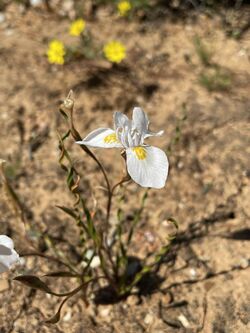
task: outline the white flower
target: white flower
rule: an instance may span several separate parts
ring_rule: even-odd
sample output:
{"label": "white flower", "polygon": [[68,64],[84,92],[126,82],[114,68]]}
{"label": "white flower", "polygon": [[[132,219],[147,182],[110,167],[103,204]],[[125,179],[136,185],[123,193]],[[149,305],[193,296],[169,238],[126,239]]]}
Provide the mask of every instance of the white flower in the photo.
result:
{"label": "white flower", "polygon": [[141,108],[135,107],[133,110],[132,120],[129,120],[127,116],[119,112],[115,112],[114,117],[114,130],[109,128],[100,128],[95,130],[85,137],[82,141],[78,141],[77,143],[92,147],[113,148],[124,148],[126,152],[126,156],[127,170],[132,179],[137,183],[143,187],[161,188],[165,186],[168,173],[168,160],[165,152],[158,148],[144,144],[144,139],[145,139],[151,136],[159,136],[163,134],[163,130],[157,133],[153,133],[148,130],[149,124],[147,116]]}
{"label": "white flower", "polygon": [[18,253],[14,250],[14,245],[12,239],[4,235],[0,235],[0,273],[2,273],[8,271],[13,264],[19,261],[19,257]]}

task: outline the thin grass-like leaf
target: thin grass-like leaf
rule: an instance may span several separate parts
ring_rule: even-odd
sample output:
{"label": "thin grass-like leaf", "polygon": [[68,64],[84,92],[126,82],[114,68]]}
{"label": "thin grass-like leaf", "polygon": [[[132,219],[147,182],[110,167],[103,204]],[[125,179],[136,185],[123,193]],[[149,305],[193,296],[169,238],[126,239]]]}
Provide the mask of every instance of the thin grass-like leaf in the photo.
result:
{"label": "thin grass-like leaf", "polygon": [[58,271],[56,272],[51,272],[44,275],[46,277],[73,277],[78,278],[79,276],[71,272],[67,271]]}
{"label": "thin grass-like leaf", "polygon": [[128,236],[127,241],[127,246],[129,245],[132,239],[134,232],[135,228],[139,222],[143,211],[144,209],[146,200],[148,196],[148,191],[147,189],[143,196],[141,202],[139,210],[136,213],[132,222]]}
{"label": "thin grass-like leaf", "polygon": [[74,219],[78,219],[76,218],[78,217],[74,210],[64,206],[61,206],[57,205],[56,207],[60,209],[66,213],[68,215],[74,218]]}

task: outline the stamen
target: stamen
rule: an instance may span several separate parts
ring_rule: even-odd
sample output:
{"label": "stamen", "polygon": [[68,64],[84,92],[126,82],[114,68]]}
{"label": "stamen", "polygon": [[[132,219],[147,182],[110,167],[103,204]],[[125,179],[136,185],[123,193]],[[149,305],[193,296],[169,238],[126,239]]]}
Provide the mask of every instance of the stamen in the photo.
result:
{"label": "stamen", "polygon": [[134,147],[133,150],[135,152],[136,156],[139,160],[144,160],[146,158],[147,154],[146,149],[142,147]]}

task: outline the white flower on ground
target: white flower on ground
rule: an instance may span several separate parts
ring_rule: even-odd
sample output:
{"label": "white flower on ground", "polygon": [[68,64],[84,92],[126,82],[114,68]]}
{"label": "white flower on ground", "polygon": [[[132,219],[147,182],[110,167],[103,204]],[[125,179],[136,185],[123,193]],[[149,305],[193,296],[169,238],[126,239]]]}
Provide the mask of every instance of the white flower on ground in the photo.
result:
{"label": "white flower on ground", "polygon": [[14,250],[14,245],[12,239],[4,235],[0,235],[0,274],[9,270],[11,266],[19,261],[19,257],[18,253]]}
{"label": "white flower on ground", "polygon": [[131,178],[138,184],[143,187],[150,187],[159,189],[164,187],[167,179],[169,163],[165,152],[158,148],[144,144],[144,139],[145,139],[151,136],[159,136],[163,134],[163,130],[157,133],[150,132],[148,128],[149,124],[148,117],[141,108],[135,107],[133,110],[132,121],[125,115],[119,112],[115,112],[114,117],[114,129],[106,128],[100,128],[95,130],[85,137],[82,141],[76,143],[92,147],[111,148],[123,148],[126,152],[126,156],[127,170]]}

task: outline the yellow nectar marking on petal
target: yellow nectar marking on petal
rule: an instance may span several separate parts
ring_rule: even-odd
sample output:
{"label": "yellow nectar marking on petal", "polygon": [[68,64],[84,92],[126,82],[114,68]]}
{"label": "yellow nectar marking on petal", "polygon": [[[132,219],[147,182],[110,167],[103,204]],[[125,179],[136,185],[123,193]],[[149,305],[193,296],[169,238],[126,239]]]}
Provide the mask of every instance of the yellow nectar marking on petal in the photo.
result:
{"label": "yellow nectar marking on petal", "polygon": [[146,159],[147,153],[145,148],[141,147],[137,147],[133,148],[133,151],[135,152],[137,159],[142,160]]}
{"label": "yellow nectar marking on petal", "polygon": [[104,142],[110,144],[115,143],[119,143],[119,141],[118,141],[115,133],[113,133],[108,135],[104,138]]}

